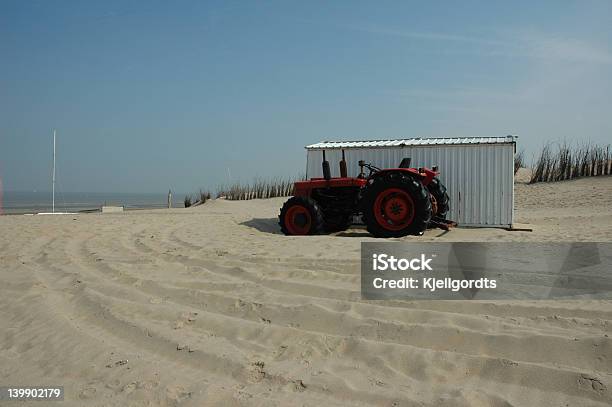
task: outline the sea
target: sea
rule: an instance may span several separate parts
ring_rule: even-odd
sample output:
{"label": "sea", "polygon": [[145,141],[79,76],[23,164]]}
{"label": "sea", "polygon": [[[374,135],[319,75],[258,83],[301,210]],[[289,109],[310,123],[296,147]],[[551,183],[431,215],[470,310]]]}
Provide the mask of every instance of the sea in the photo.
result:
{"label": "sea", "polygon": [[[167,208],[167,193],[113,193],[91,192],[66,192],[60,193],[56,191],[55,202],[55,212],[92,212],[99,211],[102,205],[124,206],[125,209],[140,209]],[[5,215],[47,212],[52,212],[52,193],[48,191],[3,191],[0,200],[0,213]],[[173,193],[172,207],[184,207],[184,194]]]}

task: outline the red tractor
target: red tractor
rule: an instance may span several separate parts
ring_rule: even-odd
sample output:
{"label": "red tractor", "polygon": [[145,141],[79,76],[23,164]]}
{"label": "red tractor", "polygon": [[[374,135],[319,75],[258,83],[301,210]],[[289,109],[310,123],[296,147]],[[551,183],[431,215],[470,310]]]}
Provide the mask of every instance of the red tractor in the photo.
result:
{"label": "red tractor", "polygon": [[[449,197],[444,186],[439,180],[437,168],[410,168],[410,158],[404,158],[398,168],[382,169],[359,160],[360,173],[356,178],[348,177],[344,151],[340,163],[340,177],[332,178],[329,165],[323,150],[323,178],[315,178],[305,181],[294,182],[294,196],[285,202],[280,212],[279,221],[282,232],[287,235],[310,235],[345,230],[352,224],[354,216],[360,215],[368,230],[374,237],[399,237],[409,235],[422,235],[428,227],[439,227],[446,230],[455,223],[445,220],[449,207]],[[364,168],[369,169],[369,174],[365,175]]]}

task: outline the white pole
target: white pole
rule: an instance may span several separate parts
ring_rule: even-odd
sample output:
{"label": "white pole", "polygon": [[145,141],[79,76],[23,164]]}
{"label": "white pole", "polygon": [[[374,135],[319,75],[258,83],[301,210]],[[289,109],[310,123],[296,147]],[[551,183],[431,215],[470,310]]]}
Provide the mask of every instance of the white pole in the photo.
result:
{"label": "white pole", "polygon": [[53,133],[53,164],[52,185],[52,211],[54,214],[55,210],[55,192],[56,170],[56,131],[54,128]]}

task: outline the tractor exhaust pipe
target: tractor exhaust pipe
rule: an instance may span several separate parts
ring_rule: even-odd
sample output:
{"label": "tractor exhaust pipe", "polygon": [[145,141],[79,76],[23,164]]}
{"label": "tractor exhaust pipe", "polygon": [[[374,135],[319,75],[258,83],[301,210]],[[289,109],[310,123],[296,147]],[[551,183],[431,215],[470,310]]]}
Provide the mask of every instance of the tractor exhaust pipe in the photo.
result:
{"label": "tractor exhaust pipe", "polygon": [[410,168],[411,162],[411,158],[409,157],[404,157],[399,165],[399,168]]}
{"label": "tractor exhaust pipe", "polygon": [[340,168],[340,177],[345,178],[348,176],[346,160],[345,159],[345,152],[343,148],[342,153],[342,159],[339,164]]}
{"label": "tractor exhaust pipe", "polygon": [[325,180],[330,180],[331,178],[331,174],[330,165],[328,161],[326,160],[325,151],[324,149],[323,152],[323,160],[322,164],[323,176]]}

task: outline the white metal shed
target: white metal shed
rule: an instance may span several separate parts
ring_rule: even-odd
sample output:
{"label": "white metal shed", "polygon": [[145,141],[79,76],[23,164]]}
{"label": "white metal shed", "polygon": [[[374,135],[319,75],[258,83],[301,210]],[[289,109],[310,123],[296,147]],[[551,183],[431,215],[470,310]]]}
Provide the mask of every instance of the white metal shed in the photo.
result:
{"label": "white metal shed", "polygon": [[358,161],[363,160],[381,168],[397,168],[403,157],[411,157],[411,167],[429,167],[438,166],[441,180],[447,188],[450,199],[450,209],[448,218],[457,222],[461,226],[498,227],[511,227],[513,222],[514,192],[514,156],[516,148],[516,136],[499,137],[447,138],[416,138],[396,140],[350,141],[325,141],[307,146],[307,165],[306,174],[308,178],[322,177],[322,151],[325,150],[327,159],[330,163],[332,176],[339,176],[339,162],[344,148],[349,176],[354,177],[359,173]]}

